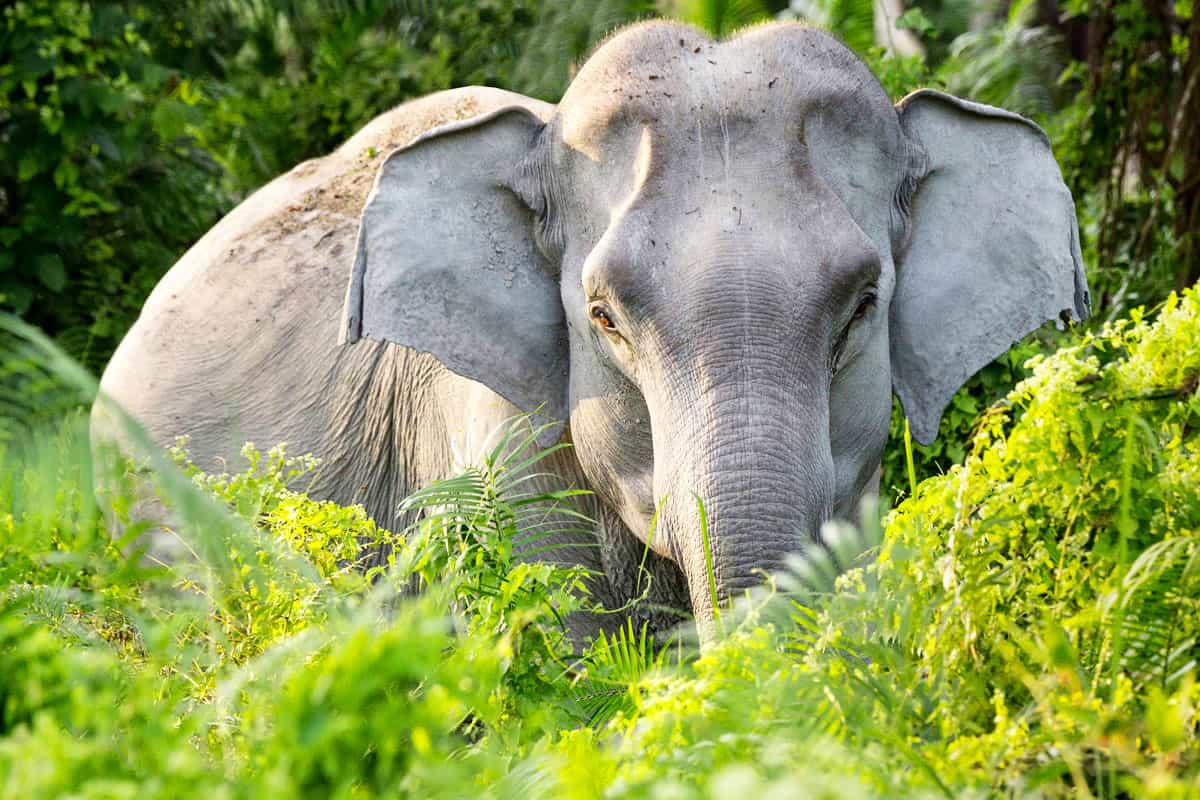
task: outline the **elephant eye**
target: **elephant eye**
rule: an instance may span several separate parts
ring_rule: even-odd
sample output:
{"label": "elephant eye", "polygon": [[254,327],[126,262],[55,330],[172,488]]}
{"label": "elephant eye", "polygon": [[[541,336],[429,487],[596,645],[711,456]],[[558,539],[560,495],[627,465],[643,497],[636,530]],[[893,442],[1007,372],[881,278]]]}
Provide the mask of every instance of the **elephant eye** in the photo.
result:
{"label": "elephant eye", "polygon": [[616,326],[607,308],[601,304],[593,304],[589,309],[589,315],[591,319],[599,328],[607,333],[616,333]]}
{"label": "elephant eye", "polygon": [[865,317],[876,304],[877,300],[877,295],[873,292],[867,292],[862,298],[852,317],[852,322],[856,322]]}
{"label": "elephant eye", "polygon": [[830,366],[832,371],[836,373],[840,369],[848,344],[851,340],[851,335],[862,320],[867,317],[878,301],[876,291],[868,291],[861,298],[853,314],[842,330],[835,343],[831,353]]}

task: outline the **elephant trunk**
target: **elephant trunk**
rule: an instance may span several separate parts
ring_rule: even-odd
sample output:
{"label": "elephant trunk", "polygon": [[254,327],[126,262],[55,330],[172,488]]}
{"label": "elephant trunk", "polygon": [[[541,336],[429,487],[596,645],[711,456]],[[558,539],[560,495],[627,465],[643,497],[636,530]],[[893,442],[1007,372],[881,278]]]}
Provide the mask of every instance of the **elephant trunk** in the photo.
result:
{"label": "elephant trunk", "polygon": [[[821,524],[833,513],[834,467],[829,441],[828,386],[818,380],[794,393],[764,382],[710,395],[702,408],[680,418],[691,421],[672,430],[668,467],[656,476],[656,494],[668,497],[660,517],[662,545],[687,576],[693,611],[702,631],[712,630],[714,598],[718,604],[763,581],[766,575],[782,567],[787,554],[806,550],[816,542]],[[707,547],[702,531],[707,528]]]}

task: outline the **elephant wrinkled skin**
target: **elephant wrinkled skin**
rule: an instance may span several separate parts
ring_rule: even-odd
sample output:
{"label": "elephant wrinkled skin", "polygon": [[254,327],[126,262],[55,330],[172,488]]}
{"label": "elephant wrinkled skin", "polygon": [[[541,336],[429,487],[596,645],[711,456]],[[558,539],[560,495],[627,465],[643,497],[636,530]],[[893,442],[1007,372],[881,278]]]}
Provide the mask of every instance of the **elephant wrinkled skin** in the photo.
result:
{"label": "elephant wrinkled skin", "polygon": [[1073,203],[1041,129],[1014,114],[923,90],[894,105],[864,65],[827,33],[795,24],[767,24],[718,43],[689,27],[656,21],[614,35],[585,63],[557,107],[496,89],[466,88],[432,95],[385,113],[327,158],[304,163],[249,198],[196,244],[161,282],[104,374],[102,387],[164,443],[183,433],[202,468],[234,455],[245,440],[316,453],[325,462],[311,493],[343,503],[362,502],[381,524],[396,527],[399,499],[477,453],[500,422],[521,410],[567,424],[550,429],[573,443],[548,462],[560,483],[594,490],[582,509],[598,521],[595,530],[555,556],[596,569],[595,593],[614,606],[634,597],[650,518],[662,504],[652,546],[652,604],[693,610],[702,622],[713,616],[695,498],[706,503],[718,592],[735,593],[815,541],[824,519],[853,516],[862,494],[876,491],[893,390],[900,397],[919,441],[932,440],[943,409],[961,382],[1046,320],[1082,319],[1089,312]]}

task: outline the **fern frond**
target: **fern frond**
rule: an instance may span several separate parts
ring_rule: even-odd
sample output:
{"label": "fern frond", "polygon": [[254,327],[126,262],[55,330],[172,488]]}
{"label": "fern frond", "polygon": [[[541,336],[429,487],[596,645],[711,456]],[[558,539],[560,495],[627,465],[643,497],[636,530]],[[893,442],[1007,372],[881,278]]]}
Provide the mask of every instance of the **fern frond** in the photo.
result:
{"label": "fern frond", "polygon": [[631,714],[637,711],[632,689],[650,673],[663,670],[668,650],[656,648],[653,635],[649,633],[648,623],[643,623],[639,634],[632,619],[627,619],[625,624],[608,636],[602,630],[585,659],[587,669],[577,684],[575,696],[586,714],[589,726],[601,727],[621,713]]}

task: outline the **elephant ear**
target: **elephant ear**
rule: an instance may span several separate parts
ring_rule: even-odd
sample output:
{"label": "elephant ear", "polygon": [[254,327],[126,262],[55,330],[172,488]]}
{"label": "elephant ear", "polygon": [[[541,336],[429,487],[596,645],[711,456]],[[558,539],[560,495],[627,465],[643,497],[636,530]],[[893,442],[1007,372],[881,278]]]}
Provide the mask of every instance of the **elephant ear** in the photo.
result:
{"label": "elephant ear", "polygon": [[[383,340],[433,355],[450,370],[486,385],[525,412],[539,411],[540,422],[565,420],[567,360],[566,329],[557,275],[535,246],[533,215],[511,187],[518,166],[526,160],[544,123],[526,108],[515,106],[435,129],[387,156],[362,213],[356,254],[345,307],[342,341],[352,343],[363,337]],[[558,428],[543,433],[542,444],[558,439]]]}
{"label": "elephant ear", "polygon": [[1048,320],[1082,320],[1091,312],[1080,250],[1074,204],[1041,128],[1015,114],[926,89],[905,97],[897,106],[902,126],[913,148],[909,174],[917,180],[915,194],[896,203],[900,215],[907,204],[907,238],[897,261],[897,282],[890,312],[892,383],[918,441],[928,445],[936,436],[941,414],[955,392],[969,377]]}

